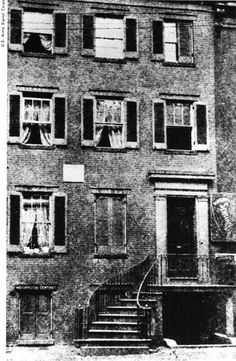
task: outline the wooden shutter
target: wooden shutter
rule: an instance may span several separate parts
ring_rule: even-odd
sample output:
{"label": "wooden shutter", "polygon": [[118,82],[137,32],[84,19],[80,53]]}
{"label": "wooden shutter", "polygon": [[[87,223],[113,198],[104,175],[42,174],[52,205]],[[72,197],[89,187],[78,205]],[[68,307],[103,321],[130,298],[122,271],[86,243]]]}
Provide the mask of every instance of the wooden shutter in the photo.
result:
{"label": "wooden shutter", "polygon": [[93,145],[94,135],[94,124],[95,104],[95,99],[92,97],[87,97],[82,99],[82,144],[85,145],[89,146]]}
{"label": "wooden shutter", "polygon": [[154,148],[161,149],[165,149],[166,147],[166,135],[165,114],[165,105],[164,101],[154,101],[153,104],[153,120],[154,140]]}
{"label": "wooden shutter", "polygon": [[83,34],[82,45],[83,43],[82,55],[94,56],[94,16],[92,15],[83,15]]}
{"label": "wooden shutter", "polygon": [[55,97],[54,95],[54,143],[58,145],[65,145],[67,142],[67,108],[66,99],[64,96],[60,95],[56,95]]}
{"label": "wooden shutter", "polygon": [[9,140],[13,142],[16,141],[18,141],[20,136],[20,108],[21,98],[20,94],[10,94],[9,99]]}
{"label": "wooden shutter", "polygon": [[11,9],[10,14],[10,36],[9,49],[13,50],[20,51],[23,49],[22,46],[22,9]]}
{"label": "wooden shutter", "polygon": [[197,150],[206,150],[208,147],[208,137],[207,130],[208,126],[207,121],[207,108],[205,104],[201,104],[199,103],[195,105],[196,117],[196,146]]}
{"label": "wooden shutter", "polygon": [[129,147],[134,148],[138,146],[138,106],[136,101],[131,99],[127,99],[126,102],[126,135],[127,147]]}
{"label": "wooden shutter", "polygon": [[53,231],[54,237],[54,248],[56,252],[66,252],[66,245],[67,247],[66,240],[66,213],[67,209],[66,200],[66,195],[63,193],[56,193],[53,195],[54,205],[54,222],[53,227],[54,233]]}
{"label": "wooden shutter", "polygon": [[67,15],[68,14],[64,13],[55,12],[54,15],[54,53],[62,54],[66,53],[68,49],[67,26]]}
{"label": "wooden shutter", "polygon": [[159,55],[163,55],[163,22],[161,21],[156,21],[156,20],[152,22],[152,30],[153,48],[153,53],[154,55],[158,54]]}
{"label": "wooden shutter", "polygon": [[137,29],[137,20],[136,18],[132,18],[126,17],[125,20],[125,49],[126,55],[124,55],[128,58],[136,58],[138,55],[138,48]]}
{"label": "wooden shutter", "polygon": [[20,245],[20,216],[21,198],[21,194],[19,193],[11,193],[9,199],[9,250],[13,251],[18,249]]}

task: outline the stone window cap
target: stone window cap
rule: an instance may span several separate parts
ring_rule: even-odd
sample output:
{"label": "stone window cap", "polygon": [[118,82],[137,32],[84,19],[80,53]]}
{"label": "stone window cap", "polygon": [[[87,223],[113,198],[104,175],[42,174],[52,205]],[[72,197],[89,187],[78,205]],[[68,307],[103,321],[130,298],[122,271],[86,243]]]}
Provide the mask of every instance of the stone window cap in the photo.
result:
{"label": "stone window cap", "polygon": [[58,286],[56,285],[43,285],[31,284],[29,285],[21,284],[19,285],[15,285],[15,291],[39,291],[52,292],[57,290]]}

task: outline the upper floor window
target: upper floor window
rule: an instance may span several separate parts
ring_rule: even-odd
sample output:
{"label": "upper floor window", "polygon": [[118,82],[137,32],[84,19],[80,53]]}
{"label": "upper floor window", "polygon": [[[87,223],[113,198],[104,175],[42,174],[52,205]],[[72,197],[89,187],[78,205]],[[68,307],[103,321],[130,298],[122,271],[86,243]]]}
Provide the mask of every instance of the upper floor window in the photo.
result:
{"label": "upper floor window", "polygon": [[207,112],[206,105],[204,104],[190,102],[190,101],[167,100],[165,101],[154,101],[153,105],[154,147],[158,149],[183,150],[206,150],[208,147],[208,138]]}
{"label": "upper floor window", "polygon": [[51,54],[56,53],[65,53],[67,50],[67,39],[66,28],[67,18],[65,13],[51,12],[31,11],[20,9],[12,9],[10,13],[10,39],[9,48],[12,50],[18,50],[27,53]]}
{"label": "upper floor window", "polygon": [[153,21],[153,53],[155,57],[160,60],[171,63],[193,63],[193,25],[192,21],[182,20],[176,21]]}
{"label": "upper floor window", "polygon": [[9,101],[10,101],[9,112],[9,140],[13,142],[17,142],[28,145],[38,145],[49,146],[55,144],[66,144],[66,101],[65,97],[58,95],[54,95],[46,93],[40,93],[24,92],[19,94],[10,94]]}
{"label": "upper floor window", "polygon": [[10,195],[10,214],[9,223],[10,229],[9,246],[9,250],[16,251],[21,251],[27,254],[35,253],[36,254],[46,254],[53,250],[58,251],[65,251],[66,242],[65,237],[65,195],[51,192],[33,191],[24,191],[20,192],[15,192]]}
{"label": "upper floor window", "polygon": [[121,17],[84,15],[83,18],[83,54],[93,56],[97,58],[112,59],[123,59],[129,57],[137,57],[137,20],[134,18],[127,18]]}
{"label": "upper floor window", "polygon": [[82,145],[106,148],[117,149],[128,147],[134,148],[138,146],[137,113],[137,103],[135,100],[119,98],[89,97],[83,99],[83,116],[82,139]]}

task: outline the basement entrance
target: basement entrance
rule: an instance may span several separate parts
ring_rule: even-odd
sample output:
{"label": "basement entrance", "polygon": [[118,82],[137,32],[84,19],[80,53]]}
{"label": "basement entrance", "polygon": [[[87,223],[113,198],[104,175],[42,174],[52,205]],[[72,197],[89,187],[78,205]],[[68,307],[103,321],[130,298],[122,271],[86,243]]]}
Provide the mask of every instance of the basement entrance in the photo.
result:
{"label": "basement entrance", "polygon": [[211,335],[215,332],[220,331],[217,327],[216,323],[217,322],[217,294],[215,294],[204,292],[170,292],[163,295],[163,337],[174,339],[179,344],[200,344],[209,343]]}

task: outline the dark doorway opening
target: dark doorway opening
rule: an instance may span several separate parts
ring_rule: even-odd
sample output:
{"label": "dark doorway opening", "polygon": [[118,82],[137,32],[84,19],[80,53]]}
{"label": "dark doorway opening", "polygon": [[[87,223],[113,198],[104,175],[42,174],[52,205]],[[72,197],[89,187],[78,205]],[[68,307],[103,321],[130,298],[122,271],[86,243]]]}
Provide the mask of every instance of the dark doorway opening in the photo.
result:
{"label": "dark doorway opening", "polygon": [[212,294],[204,292],[200,293],[196,292],[173,292],[171,293],[166,293],[163,298],[163,334],[164,338],[170,338],[175,340],[179,344],[202,344],[209,343],[210,338],[217,329],[216,319],[217,311],[217,298]]}
{"label": "dark doorway opening", "polygon": [[168,264],[168,277],[196,277],[197,275],[196,239],[195,234],[195,198],[191,197],[167,197],[167,242]]}

